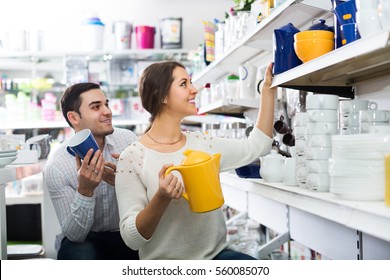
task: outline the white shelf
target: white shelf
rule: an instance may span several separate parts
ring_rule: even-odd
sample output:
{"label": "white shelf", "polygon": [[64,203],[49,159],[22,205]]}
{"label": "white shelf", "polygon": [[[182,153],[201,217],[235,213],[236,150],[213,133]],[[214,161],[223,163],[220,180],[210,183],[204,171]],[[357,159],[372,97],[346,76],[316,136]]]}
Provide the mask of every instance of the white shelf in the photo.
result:
{"label": "white shelf", "polygon": [[43,194],[42,192],[34,195],[14,195],[10,196],[6,195],[6,205],[12,205],[31,204],[42,204],[43,202]]}
{"label": "white shelf", "polygon": [[253,31],[248,34],[234,45],[224,56],[208,65],[203,71],[194,76],[193,81],[194,85],[199,87],[207,83],[211,83],[219,79],[232,71],[238,71],[238,67],[246,61],[263,56],[269,56],[272,50],[273,45],[272,40],[274,30],[290,22],[296,27],[301,30],[305,30],[310,25],[312,20],[322,18],[327,19],[333,15],[330,11],[307,5],[301,4],[299,0],[286,0],[283,4],[274,9],[270,15],[259,23]]}
{"label": "white shelf", "polygon": [[[290,187],[280,183],[267,183],[260,179],[243,179],[234,174],[222,173],[220,177],[222,183],[249,193],[258,195],[317,216],[323,218],[352,229],[360,231],[390,243],[390,207],[386,207],[383,201],[379,202],[349,201],[340,199],[331,193],[314,192],[296,187]],[[269,213],[274,212],[270,208]]]}
{"label": "white shelf", "polygon": [[[298,0],[286,0],[285,2],[272,11],[270,15],[259,23],[254,29],[241,39],[233,46],[219,59],[211,63],[202,71],[194,76],[193,83],[198,88],[207,83],[212,83],[217,81],[227,74],[238,71],[239,66],[248,61],[265,59],[266,63],[270,62],[269,58],[272,53],[273,44],[272,40],[274,30],[290,22],[296,27],[301,30],[305,30],[312,24],[312,20],[317,19],[329,19],[333,20],[333,13],[328,10],[303,4]],[[235,104],[236,101],[223,100],[204,107],[200,108],[199,113],[219,113],[223,114],[236,113],[241,113],[249,108],[258,108],[259,102],[243,102]]]}
{"label": "white shelf", "polygon": [[359,83],[373,79],[379,78],[390,74],[390,34],[389,30],[384,30],[376,34],[356,41],[335,50],[313,60],[296,67],[283,73],[276,75],[273,80],[273,86],[294,87],[309,86],[317,86],[331,88],[332,86],[339,87],[350,87]]}
{"label": "white shelf", "polygon": [[67,57],[86,57],[91,63],[95,63],[94,68],[96,68],[98,62],[102,65],[106,62],[113,59],[131,59],[137,61],[150,61],[173,60],[178,60],[184,63],[188,61],[187,56],[190,50],[178,49],[130,49],[126,50],[105,50],[88,52],[86,51],[59,52],[53,51],[27,52],[0,52],[0,71],[31,71],[32,68],[36,71],[63,72],[65,65],[64,59]]}
{"label": "white shelf", "polygon": [[12,165],[8,165],[3,168],[0,168],[0,185],[15,181],[27,177],[37,174],[43,171],[43,169],[46,163],[46,160],[40,160],[38,163],[30,164]]}
{"label": "white shelf", "polygon": [[242,113],[244,109],[253,108],[259,108],[260,100],[261,99],[255,98],[249,98],[245,99],[241,98],[234,99],[236,98],[224,98],[220,100],[203,107],[199,108],[199,114],[208,113]]}
{"label": "white shelf", "polygon": [[7,249],[6,226],[6,204],[7,200],[5,196],[5,184],[27,177],[37,174],[43,171],[44,167],[46,163],[46,160],[42,160],[37,163],[33,164],[19,165],[9,165],[3,168],[0,168],[0,230],[0,259],[4,260],[7,259]]}
{"label": "white shelf", "polygon": [[149,59],[152,57],[163,55],[171,57],[171,56],[176,55],[187,54],[190,50],[180,49],[129,49],[125,50],[110,50],[88,51],[73,51],[69,52],[45,51],[31,52],[27,51],[13,52],[0,52],[0,59],[10,59],[8,58],[17,59],[21,59],[30,61],[36,59],[54,59],[58,58],[62,59],[63,57],[72,56],[82,56],[89,57],[92,59],[97,58],[102,59],[105,55],[110,55],[114,58],[119,57],[127,57],[136,58],[141,60],[145,59]]}

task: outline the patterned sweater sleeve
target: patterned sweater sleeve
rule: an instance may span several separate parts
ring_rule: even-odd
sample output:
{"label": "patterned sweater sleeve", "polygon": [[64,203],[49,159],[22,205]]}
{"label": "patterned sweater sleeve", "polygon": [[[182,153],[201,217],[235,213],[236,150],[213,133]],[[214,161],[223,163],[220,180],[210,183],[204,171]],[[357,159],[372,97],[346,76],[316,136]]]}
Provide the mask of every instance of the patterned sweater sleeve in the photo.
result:
{"label": "patterned sweater sleeve", "polygon": [[136,144],[132,144],[121,153],[117,166],[116,183],[116,192],[118,203],[120,219],[120,223],[119,225],[122,238],[128,247],[134,250],[138,250],[144,244],[148,241],[138,232],[136,225],[136,215],[148,205],[146,190],[141,180],[139,175],[143,166],[143,159],[142,150]]}
{"label": "patterned sweater sleeve", "polygon": [[209,141],[209,146],[214,153],[216,152],[221,153],[221,171],[226,171],[231,169],[240,167],[253,162],[261,156],[265,155],[269,153],[272,147],[273,139],[265,134],[255,126],[248,138],[242,139],[216,138],[210,137],[212,136],[207,136],[206,141]]}

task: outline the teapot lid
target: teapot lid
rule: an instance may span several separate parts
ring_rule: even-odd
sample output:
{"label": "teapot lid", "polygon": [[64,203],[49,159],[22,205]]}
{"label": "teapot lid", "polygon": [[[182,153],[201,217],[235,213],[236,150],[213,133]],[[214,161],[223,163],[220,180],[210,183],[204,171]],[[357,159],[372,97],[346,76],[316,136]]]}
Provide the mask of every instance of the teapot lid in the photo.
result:
{"label": "teapot lid", "polygon": [[37,143],[41,141],[46,139],[50,140],[50,137],[52,137],[48,134],[44,134],[42,135],[38,135],[28,139],[27,141],[26,139],[26,143],[30,144]]}
{"label": "teapot lid", "polygon": [[270,153],[264,157],[271,158],[282,158],[284,157],[280,154],[279,154],[277,150],[273,149],[271,149]]}
{"label": "teapot lid", "polygon": [[209,160],[211,157],[208,153],[201,151],[197,151],[189,149],[188,149],[183,152],[183,154],[187,157],[185,158],[184,158],[181,164],[186,166],[191,165],[199,164]]}
{"label": "teapot lid", "polygon": [[329,26],[325,24],[326,20],[322,19],[320,19],[319,18],[318,23],[317,23],[311,26],[308,30],[324,30],[334,32],[334,28],[331,26]]}
{"label": "teapot lid", "polygon": [[293,23],[289,23],[283,26],[278,29],[273,30],[276,31],[283,31],[291,33],[296,33],[301,31],[292,24]]}

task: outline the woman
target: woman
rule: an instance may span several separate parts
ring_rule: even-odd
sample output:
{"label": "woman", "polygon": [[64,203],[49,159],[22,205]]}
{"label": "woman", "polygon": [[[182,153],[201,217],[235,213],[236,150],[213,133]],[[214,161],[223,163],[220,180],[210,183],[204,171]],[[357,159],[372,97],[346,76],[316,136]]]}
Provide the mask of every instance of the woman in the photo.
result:
{"label": "woman", "polygon": [[248,139],[227,139],[213,137],[199,133],[181,133],[181,122],[184,117],[197,113],[195,98],[198,92],[191,83],[191,79],[184,66],[176,62],[159,62],[151,65],[145,69],[140,80],[139,89],[143,107],[151,114],[150,126],[138,142],[133,143],[121,154],[118,164],[116,179],[116,192],[119,206],[121,235],[127,245],[134,250],[139,250],[140,259],[254,259],[249,256],[229,250],[226,240],[226,226],[222,210],[220,209],[204,213],[195,213],[190,210],[187,202],[182,196],[184,186],[180,179],[172,174],[164,176],[167,167],[180,164],[184,157],[183,153],[186,149],[201,150],[210,154],[221,153],[221,171],[228,170],[251,163],[260,156],[269,153],[272,143],[272,128],[274,117],[274,96],[276,90],[270,88],[272,77],[271,72],[272,64],[268,67],[261,94],[261,107],[256,125]]}

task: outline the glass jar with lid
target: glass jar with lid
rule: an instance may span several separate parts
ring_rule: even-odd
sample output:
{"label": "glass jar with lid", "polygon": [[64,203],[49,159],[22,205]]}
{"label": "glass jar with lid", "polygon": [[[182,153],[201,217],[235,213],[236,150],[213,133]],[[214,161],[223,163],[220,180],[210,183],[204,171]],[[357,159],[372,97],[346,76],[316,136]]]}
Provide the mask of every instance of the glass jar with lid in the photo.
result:
{"label": "glass jar with lid", "polygon": [[226,77],[225,84],[225,97],[234,99],[239,98],[239,77],[236,75],[230,75]]}

